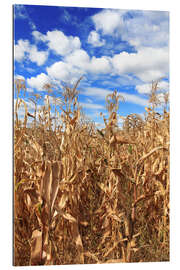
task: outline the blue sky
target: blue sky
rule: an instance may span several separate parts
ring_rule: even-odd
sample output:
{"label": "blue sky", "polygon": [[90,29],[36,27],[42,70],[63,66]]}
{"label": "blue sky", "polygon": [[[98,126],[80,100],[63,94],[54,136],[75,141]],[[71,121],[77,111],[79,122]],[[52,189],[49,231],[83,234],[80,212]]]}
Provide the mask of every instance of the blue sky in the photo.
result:
{"label": "blue sky", "polygon": [[[86,115],[102,127],[103,120],[100,116],[100,112],[107,113],[105,106],[105,97],[115,89],[124,97],[125,101],[120,103],[119,114],[123,116],[132,113],[144,114],[144,107],[149,105],[147,95],[150,91],[151,84],[152,80],[163,78],[159,85],[160,88],[165,91],[169,89],[169,13],[162,11],[154,11],[132,10],[68,7],[62,7],[23,5],[15,5],[14,10],[14,72],[15,78],[23,78],[26,80],[27,92],[27,98],[32,96],[34,93],[38,93],[45,97],[47,93],[43,89],[44,84],[50,82],[59,86],[63,83],[74,84],[83,74],[83,79],[80,84],[79,89],[80,90],[79,101]],[[29,111],[33,111],[33,104],[28,100]]]}

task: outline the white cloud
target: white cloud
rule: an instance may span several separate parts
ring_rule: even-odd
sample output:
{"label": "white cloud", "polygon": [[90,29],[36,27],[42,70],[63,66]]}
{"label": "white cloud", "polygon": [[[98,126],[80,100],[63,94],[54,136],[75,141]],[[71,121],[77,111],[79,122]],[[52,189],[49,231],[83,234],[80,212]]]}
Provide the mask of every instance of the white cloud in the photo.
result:
{"label": "white cloud", "polygon": [[[79,71],[78,74],[86,73],[88,72],[92,74],[108,74],[125,75],[132,74],[141,80],[147,82],[158,79],[164,77],[168,74],[169,62],[169,52],[167,47],[159,48],[144,47],[139,49],[137,53],[129,53],[124,51],[119,54],[114,55],[112,58],[104,56],[97,58],[94,55],[90,60],[90,58],[86,51],[82,50],[83,49],[76,50],[64,58],[64,69],[63,73],[67,73],[67,67],[66,63],[71,66],[72,70],[75,67]],[[64,77],[62,73],[62,77]]]}
{"label": "white cloud", "polygon": [[146,82],[158,79],[167,75],[169,66],[169,53],[168,48],[142,48],[136,53],[131,53],[123,52],[119,54],[114,55],[112,59],[112,63],[117,74],[121,75],[122,74],[132,73],[143,81],[147,81]]}
{"label": "white cloud", "polygon": [[46,36],[41,33],[38,31],[33,31],[32,34],[35,40],[37,41],[41,41],[45,42],[46,40]]}
{"label": "white cloud", "polygon": [[45,84],[50,83],[50,79],[46,74],[42,73],[36,76],[37,77],[32,77],[27,79],[27,84],[32,88],[34,88],[40,91],[44,91],[43,87],[44,87]]}
{"label": "white cloud", "polygon": [[158,86],[160,90],[169,91],[169,82],[165,81],[160,81],[158,85]]}
{"label": "white cloud", "polygon": [[97,98],[95,99],[101,100],[105,100],[105,99],[107,95],[112,93],[112,91],[111,90],[107,90],[102,88],[92,87],[88,87],[80,94],[90,97],[92,96]]}
{"label": "white cloud", "polygon": [[75,51],[71,54],[65,57],[64,60],[66,63],[71,64],[71,66],[79,68],[82,72],[82,69],[85,73],[88,72],[96,74],[106,74],[110,72],[111,72],[112,68],[110,60],[110,58],[104,56],[100,58],[97,58],[94,56],[90,59],[89,55],[84,50],[80,49]]}
{"label": "white cloud", "polygon": [[19,62],[21,62],[25,60],[26,58],[33,62],[34,62],[39,66],[44,64],[48,57],[48,51],[38,51],[37,47],[35,45],[31,45],[28,40],[18,40],[18,42],[14,47],[14,52],[15,60]]}
{"label": "white cloud", "polygon": [[26,67],[26,70],[30,73],[35,73],[36,71],[36,69],[30,67]]}
{"label": "white cloud", "polygon": [[79,37],[66,36],[62,31],[56,30],[52,30],[54,31],[49,31],[44,35],[38,31],[33,31],[32,33],[34,37],[37,41],[40,41],[47,42],[49,49],[53,50],[55,53],[60,55],[64,56],[70,53],[75,50],[80,49],[81,45],[81,43]]}
{"label": "white cloud", "polygon": [[100,30],[101,30],[104,35],[110,35],[114,34],[118,27],[119,27],[123,24],[122,15],[126,12],[122,10],[103,10],[103,11],[93,16],[92,19],[95,25],[97,31]]}
{"label": "white cloud", "polygon": [[[102,36],[110,35],[111,36],[120,38],[136,48],[137,52],[135,53],[129,53],[125,51],[115,55],[112,57],[111,61],[113,68],[111,68],[111,74],[122,76],[127,75],[132,75],[144,82],[149,82],[167,76],[169,71],[169,53],[168,49],[169,33],[169,13],[161,11],[142,11],[114,10],[108,9],[110,10],[103,10],[92,17],[95,27],[98,39],[101,40]],[[95,64],[94,67],[91,62],[91,71],[102,73],[102,69]]]}
{"label": "white cloud", "polygon": [[[106,96],[113,93],[113,91],[101,88],[91,87],[89,87],[80,94],[90,97],[92,96],[98,100],[102,100],[105,101]],[[147,100],[136,95],[130,94],[123,92],[119,92],[117,93],[124,97],[126,103],[127,102],[132,103],[143,106],[147,106],[148,105],[148,101]]]}
{"label": "white cloud", "polygon": [[21,80],[25,80],[24,76],[20,75],[15,75],[14,78],[15,81],[16,79],[19,80],[17,79]]}
{"label": "white cloud", "polygon": [[29,24],[32,30],[35,30],[36,28],[36,26],[34,22],[30,20],[29,19]]}
{"label": "white cloud", "polygon": [[168,46],[169,38],[169,13],[164,11],[139,11],[134,14],[136,15],[131,18],[124,21],[123,27],[123,31],[121,33],[121,37],[125,40],[129,42],[129,43],[137,48],[140,48],[145,46],[150,47],[148,46],[155,47],[164,47]]}
{"label": "white cloud", "polygon": [[[141,85],[136,85],[136,90],[141,94],[149,94],[152,88],[152,84],[143,84]],[[168,91],[169,89],[169,83],[166,81],[160,81],[158,84],[158,88],[159,90]]]}
{"label": "white cloud", "polygon": [[126,93],[122,92],[118,92],[118,94],[122,95],[124,98],[126,103],[127,102],[135,104],[142,106],[148,106],[148,100],[147,100],[136,95]]}
{"label": "white cloud", "polygon": [[91,31],[88,37],[88,43],[94,46],[95,47],[99,47],[104,45],[105,44],[105,40],[104,39],[100,40],[100,35],[95,31]]}
{"label": "white cloud", "polygon": [[43,65],[47,59],[48,57],[48,51],[38,51],[36,46],[33,45],[30,50],[29,55],[29,59],[33,62],[34,62],[39,66]]}
{"label": "white cloud", "polygon": [[138,85],[136,86],[136,90],[141,94],[149,94],[151,90],[152,86],[151,84],[141,84],[143,85]]}
{"label": "white cloud", "polygon": [[[112,10],[103,10],[103,11],[93,16],[92,19],[95,25],[96,31],[102,32],[103,35],[115,35],[119,36],[123,40],[128,41],[130,45],[137,47],[135,48],[140,48],[145,46],[149,47],[149,45],[152,47],[161,47],[168,46],[169,36],[169,13],[164,11],[134,11]],[[128,13],[131,13],[132,16],[128,16]]]}
{"label": "white cloud", "polygon": [[60,79],[65,80],[68,78],[69,74],[69,66],[63,62],[62,61],[58,61],[60,62],[57,62],[52,65],[46,69],[48,74],[49,75],[54,78],[56,79]]}
{"label": "white cloud", "polygon": [[46,69],[49,76],[53,78],[53,79],[60,80],[64,81],[68,83],[73,83],[79,79],[84,73],[83,71],[76,67],[73,67],[72,64],[60,61],[55,63]]}
{"label": "white cloud", "polygon": [[87,52],[81,49],[77,50],[76,50],[69,55],[65,57],[64,61],[76,67],[86,70],[88,69],[90,60],[89,55],[86,53]]}
{"label": "white cloud", "polygon": [[19,42],[14,46],[14,54],[15,60],[19,62],[23,61],[25,57],[25,53],[28,52],[29,52],[30,48],[30,45],[28,40],[24,40],[21,39],[17,41]]}
{"label": "white cloud", "polygon": [[98,73],[102,74],[106,74],[111,72],[112,70],[112,69],[109,59],[106,57],[97,58],[93,56],[91,60],[89,68],[90,72],[98,74]]}

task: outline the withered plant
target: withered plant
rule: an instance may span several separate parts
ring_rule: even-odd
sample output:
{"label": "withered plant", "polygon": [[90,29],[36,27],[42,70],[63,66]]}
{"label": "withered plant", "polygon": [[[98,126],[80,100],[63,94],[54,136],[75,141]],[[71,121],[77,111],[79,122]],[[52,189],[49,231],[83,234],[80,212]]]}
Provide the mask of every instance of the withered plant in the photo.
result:
{"label": "withered plant", "polygon": [[[156,98],[157,84],[153,84],[149,106],[146,110],[144,119],[137,114],[133,114],[126,117],[122,128],[118,127],[118,115],[119,102],[122,97],[115,91],[106,98],[107,108],[109,115],[108,119],[104,118],[105,128],[101,131],[83,117],[78,101],[78,87],[81,77],[73,87],[64,86],[59,96],[53,95],[53,88],[50,84],[45,86],[49,93],[46,98],[46,104],[37,110],[37,96],[32,99],[35,109],[33,114],[28,111],[28,107],[21,95],[21,91],[26,91],[25,82],[21,80],[15,82],[17,93],[15,108],[14,139],[14,265],[44,265],[137,262],[168,261],[169,257],[169,134],[169,112],[167,111],[168,95],[165,96],[165,104],[163,113],[156,113],[156,107],[160,105]],[[18,119],[18,111],[22,103],[25,109],[24,121]],[[28,120],[33,118],[33,124],[29,127]],[[55,113],[51,112],[54,105]]]}

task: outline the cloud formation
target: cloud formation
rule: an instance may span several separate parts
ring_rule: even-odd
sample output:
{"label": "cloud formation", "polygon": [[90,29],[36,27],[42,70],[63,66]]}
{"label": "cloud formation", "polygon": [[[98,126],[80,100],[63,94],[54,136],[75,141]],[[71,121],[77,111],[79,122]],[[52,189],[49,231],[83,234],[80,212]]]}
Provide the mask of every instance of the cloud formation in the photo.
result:
{"label": "cloud formation", "polygon": [[55,52],[55,53],[59,55],[64,56],[74,51],[75,50],[80,49],[81,45],[81,43],[79,37],[66,36],[62,31],[56,30],[52,30],[54,31],[48,31],[45,36],[44,34],[43,34],[38,31],[33,31],[32,34],[36,41],[42,41],[47,43],[48,48]]}
{"label": "cloud formation", "polygon": [[99,31],[99,30],[103,32],[101,33],[104,35],[111,35],[115,34],[116,31],[119,30],[119,29],[123,23],[123,17],[122,19],[123,14],[127,11],[119,10],[103,10],[102,12],[98,13],[92,17],[92,19],[95,25],[96,30]]}
{"label": "cloud formation", "polygon": [[[77,16],[69,11],[65,13],[64,19],[61,18],[61,28],[56,28],[49,30],[49,25],[38,26],[39,32],[35,29],[29,33],[30,39],[22,38],[16,41],[15,48],[15,59],[17,64],[17,68],[24,66],[17,63],[22,63],[26,65],[26,72],[33,71],[35,75],[27,80],[29,92],[34,90],[43,91],[44,84],[51,82],[65,82],[69,84],[73,84],[84,74],[86,82],[82,82],[81,86],[86,86],[84,90],[80,93],[82,106],[88,109],[102,109],[106,95],[112,93],[111,89],[114,87],[125,98],[126,102],[133,103],[142,106],[147,106],[147,100],[142,95],[149,93],[152,80],[163,78],[168,78],[169,70],[169,51],[168,47],[169,39],[169,12],[104,9],[101,12],[97,11],[95,15],[90,15],[86,18],[84,26],[81,30],[76,29],[77,32],[72,32],[70,21]],[[17,7],[15,17],[21,21],[32,22],[24,6],[22,7]],[[163,81],[160,86],[167,90],[168,82]],[[102,104],[87,102],[88,97]],[[36,63],[37,67],[31,66],[32,63]],[[83,29],[88,29],[87,33]],[[123,86],[123,90],[119,89]]]}
{"label": "cloud formation", "polygon": [[25,58],[25,53],[29,51],[29,42],[28,40],[24,40],[21,39],[17,41],[19,42],[14,46],[14,56],[16,61],[20,62],[24,60]]}
{"label": "cloud formation", "polygon": [[130,73],[141,79],[143,81],[147,82],[158,79],[167,75],[169,67],[169,53],[168,48],[147,48],[145,47],[141,49],[136,53],[131,53],[123,52],[119,54],[114,55],[112,59],[112,63],[115,70],[117,74],[121,75],[122,74],[126,74]]}
{"label": "cloud formation", "polygon": [[145,46],[149,47],[164,47],[168,46],[169,38],[169,13],[160,11],[139,11],[117,10],[104,10],[99,13],[93,16],[92,15],[92,20],[95,26],[96,31],[103,36],[108,35],[115,36],[119,36],[122,40],[127,41],[131,45],[136,47],[137,49]]}
{"label": "cloud formation", "polygon": [[[93,97],[97,99],[95,100],[105,100],[106,96],[113,93],[113,91],[107,89],[94,87],[87,87],[81,94],[83,95]],[[147,100],[136,95],[132,94],[130,94],[122,92],[118,92],[123,98],[124,96],[125,101],[127,102],[136,104],[142,106],[147,106],[148,102]]]}
{"label": "cloud formation", "polygon": [[19,42],[14,46],[14,55],[15,59],[17,62],[21,62],[27,59],[28,59],[32,62],[36,63],[39,66],[43,65],[46,61],[48,57],[48,51],[39,51],[35,45],[31,45],[29,41],[30,40],[23,40],[21,39],[17,41]]}
{"label": "cloud formation", "polygon": [[[137,93],[144,94],[149,94],[151,91],[152,87],[152,83],[150,84],[146,84],[136,85],[136,90],[139,92]],[[163,80],[159,82],[158,85],[158,90],[166,92],[169,90],[169,82]]]}
{"label": "cloud formation", "polygon": [[42,73],[36,76],[37,77],[32,77],[27,79],[27,84],[32,88],[34,88],[40,91],[44,91],[43,87],[44,87],[45,84],[50,83],[50,78],[44,73]]}
{"label": "cloud formation", "polygon": [[100,40],[100,35],[95,31],[91,31],[89,34],[88,39],[88,43],[94,46],[95,47],[100,47],[104,45],[105,45],[105,41],[104,39]]}

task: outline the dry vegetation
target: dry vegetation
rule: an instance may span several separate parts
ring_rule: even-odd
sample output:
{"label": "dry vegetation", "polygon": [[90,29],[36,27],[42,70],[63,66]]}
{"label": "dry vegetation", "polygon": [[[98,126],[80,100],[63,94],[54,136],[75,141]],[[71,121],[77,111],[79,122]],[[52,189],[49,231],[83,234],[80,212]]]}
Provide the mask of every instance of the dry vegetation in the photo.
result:
{"label": "dry vegetation", "polygon": [[[117,128],[118,107],[120,98],[115,90],[106,100],[109,119],[104,119],[105,125],[104,130],[99,130],[90,122],[83,119],[78,103],[78,81],[74,88],[65,87],[59,98],[53,97],[50,84],[46,86],[54,100],[55,112],[55,117],[51,117],[51,106],[47,97],[47,104],[41,110],[37,110],[37,100],[40,96],[35,96],[32,101],[35,106],[34,114],[29,114],[27,105],[20,96],[21,91],[26,90],[23,80],[17,80],[15,84],[17,95],[15,107],[14,136],[14,265],[44,265],[137,262],[168,261],[169,257],[169,113],[166,108],[169,96],[165,96],[164,110],[161,115],[154,110],[159,103],[157,93],[157,83],[153,83],[151,93],[149,98],[150,104],[146,109],[145,120],[135,114],[129,115],[124,121],[123,128]],[[25,113],[24,120],[18,120],[18,111],[21,104],[25,107]],[[27,126],[28,118],[34,119],[31,126]],[[57,125],[57,118],[61,119],[61,125]]]}

